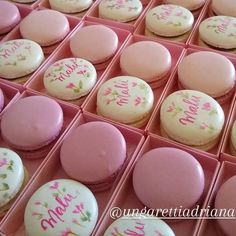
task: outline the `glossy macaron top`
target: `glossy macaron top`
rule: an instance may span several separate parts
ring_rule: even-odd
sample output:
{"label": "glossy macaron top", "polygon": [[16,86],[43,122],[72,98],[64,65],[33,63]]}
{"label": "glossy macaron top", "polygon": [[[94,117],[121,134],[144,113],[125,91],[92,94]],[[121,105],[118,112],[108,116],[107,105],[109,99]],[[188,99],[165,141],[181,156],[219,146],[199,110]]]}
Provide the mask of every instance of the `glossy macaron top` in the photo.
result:
{"label": "glossy macaron top", "polygon": [[236,19],[235,17],[225,16],[215,16],[208,18],[201,22],[199,28],[199,34],[201,39],[206,43],[210,45],[218,48],[227,49],[232,49],[236,48],[236,42],[235,38],[236,36],[235,27],[236,23]]}
{"label": "glossy macaron top", "polygon": [[164,0],[164,3],[171,4],[179,5],[188,9],[192,11],[195,10],[196,10],[202,7],[206,1],[207,0],[190,0],[192,1],[188,0]]}
{"label": "glossy macaron top", "polygon": [[[231,209],[236,209],[236,176],[233,176],[223,183],[220,188],[216,194],[215,203],[215,208],[219,210],[224,209],[228,211]],[[236,231],[236,228],[235,219],[228,220],[222,219],[218,219],[217,222],[219,225],[224,234],[228,236],[234,236]]]}
{"label": "glossy macaron top", "polygon": [[48,67],[44,74],[44,80],[43,78],[44,85],[48,93],[53,96],[65,100],[72,100],[77,99],[88,94],[94,86],[96,82],[97,78],[97,74],[95,69],[93,65],[89,61],[79,58],[65,58],[57,61]]}
{"label": "glossy macaron top", "polygon": [[79,57],[87,60],[94,64],[101,63],[111,58],[115,53],[118,47],[118,42],[119,42],[117,34],[113,30],[108,27],[101,25],[91,25],[82,28],[71,38],[70,43],[70,48],[72,53],[75,57]]}
{"label": "glossy macaron top", "polygon": [[187,9],[181,6],[169,4],[165,4],[154,7],[146,14],[146,26],[148,30],[160,36],[169,37],[179,36],[189,31],[192,27],[194,20],[194,18],[191,12]]}
{"label": "glossy macaron top", "polygon": [[180,63],[178,67],[178,75],[179,81],[181,85],[184,89],[190,89],[200,91],[205,93],[215,98],[225,95],[227,93],[234,87],[236,78],[234,66],[230,60],[224,56],[218,53],[205,51],[199,51],[186,56]]}
{"label": "glossy macaron top", "polygon": [[57,43],[64,39],[67,34],[69,33],[70,27],[69,23],[66,17],[61,13],[54,10],[48,9],[44,10],[33,11],[21,21],[20,26],[20,32],[22,37],[26,39],[30,39],[38,43],[42,46],[49,46]]}
{"label": "glossy macaron top", "polygon": [[136,194],[140,201],[146,206],[153,209],[166,209],[175,208],[179,209],[182,205],[183,209],[194,207],[202,195],[204,189],[205,181],[204,173],[201,165],[191,154],[176,148],[169,148],[165,147],[163,148],[159,148],[153,149],[144,154],[136,163],[133,173],[133,186]]}
{"label": "glossy macaron top", "polygon": [[7,41],[0,44],[0,77],[7,79],[13,79],[17,78],[22,77],[31,73],[37,69],[44,60],[44,55],[42,49],[39,44],[35,43],[34,41],[23,39],[16,39],[14,40]]}
{"label": "glossy macaron top", "polygon": [[182,143],[195,146],[204,145],[212,141],[217,138],[220,134],[222,130],[224,124],[225,118],[224,112],[220,105],[212,98],[208,95],[204,93],[198,91],[192,90],[179,90],[169,95],[163,102],[161,106],[160,117],[162,129],[173,139]]}
{"label": "glossy macaron top", "polygon": [[236,149],[236,121],[234,121],[231,132],[231,144],[233,147],[233,149]]}
{"label": "glossy macaron top", "polygon": [[213,11],[216,15],[220,15],[236,17],[236,1],[234,0],[212,0],[211,6]]}
{"label": "glossy macaron top", "polygon": [[120,66],[123,73],[128,75],[137,77],[146,81],[147,82],[151,82],[160,79],[164,76],[170,71],[171,65],[171,56],[169,50],[164,46],[156,42],[148,41],[141,41],[130,45],[124,49],[120,57]]}
{"label": "glossy macaron top", "polygon": [[0,207],[2,207],[10,202],[17,194],[21,188],[24,180],[24,169],[23,164],[20,157],[19,158],[18,154],[13,151],[9,149],[4,148],[0,148],[0,177],[1,175],[0,182]]}
{"label": "glossy macaron top", "polygon": [[126,142],[121,132],[114,126],[105,122],[95,121],[81,125],[71,132],[62,144],[60,155],[62,166],[66,173],[72,178],[87,184],[100,183],[113,176],[120,168],[124,162],[126,157]]}
{"label": "glossy macaron top", "polygon": [[16,26],[16,24],[18,24],[21,18],[21,17],[20,13],[18,9],[13,3],[6,1],[1,0],[0,3],[0,35],[8,32]]}
{"label": "glossy macaron top", "polygon": [[133,235],[133,236],[137,235],[142,235],[169,236],[175,236],[175,235],[171,228],[162,220],[156,217],[146,216],[147,215],[143,215],[139,217],[124,217],[124,216],[114,221],[107,229],[104,234],[104,236],[114,236]]}
{"label": "glossy macaron top", "polygon": [[91,235],[92,232],[96,224],[98,216],[98,206],[94,195],[87,187],[80,183],[69,179],[55,179],[43,185],[35,191],[29,200],[25,209],[24,221],[26,232],[28,236],[46,236],[59,235],[63,236],[70,235]]}
{"label": "glossy macaron top", "polygon": [[63,124],[63,112],[59,104],[52,99],[42,96],[29,96],[21,99],[11,105],[7,111],[3,114],[1,122],[1,134],[4,140],[11,146],[17,149],[24,150],[35,150],[47,145],[51,142],[58,136]]}
{"label": "glossy macaron top", "polygon": [[5,102],[4,94],[2,89],[0,87],[0,112],[3,110]]}

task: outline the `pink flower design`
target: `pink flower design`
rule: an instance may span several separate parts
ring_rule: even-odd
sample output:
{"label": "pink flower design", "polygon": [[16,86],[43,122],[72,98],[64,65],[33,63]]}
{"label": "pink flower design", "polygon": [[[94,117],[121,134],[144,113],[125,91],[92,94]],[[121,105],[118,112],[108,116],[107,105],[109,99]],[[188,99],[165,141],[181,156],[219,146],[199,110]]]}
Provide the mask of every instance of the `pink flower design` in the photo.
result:
{"label": "pink flower design", "polygon": [[36,205],[41,205],[41,202],[40,201],[36,201],[35,204]]}
{"label": "pink flower design", "polygon": [[136,82],[132,82],[132,87],[136,87],[138,84]]}
{"label": "pink flower design", "polygon": [[106,105],[108,105],[113,101],[111,99],[106,99]]}
{"label": "pink flower design", "polygon": [[200,129],[204,130],[209,127],[208,126],[205,122],[204,122],[200,125]]}
{"label": "pink flower design", "polygon": [[83,203],[78,204],[80,205],[76,205],[76,209],[72,212],[75,213],[79,213],[77,214],[81,213],[84,208],[84,207]]}
{"label": "pink flower design", "polygon": [[171,112],[175,109],[175,105],[173,101],[172,104],[168,107],[167,112]]}
{"label": "pink flower design", "polygon": [[72,89],[76,87],[74,83],[70,83],[65,87],[71,89]]}
{"label": "pink flower design", "polygon": [[62,232],[61,235],[62,236],[69,236],[69,234],[73,233],[70,231],[72,230],[68,228]]}
{"label": "pink flower design", "polygon": [[7,161],[6,158],[2,158],[4,159],[0,159],[0,167],[5,166],[3,165],[7,165]]}
{"label": "pink flower design", "polygon": [[80,74],[84,75],[87,71],[85,70],[81,70],[76,73],[79,74],[80,76]]}
{"label": "pink flower design", "polygon": [[104,91],[103,95],[106,96],[110,95],[112,93],[112,89],[109,87]]}
{"label": "pink flower design", "polygon": [[39,214],[40,213],[34,212],[32,212],[32,216],[38,216]]}
{"label": "pink flower design", "polygon": [[72,221],[74,224],[77,224],[77,219],[73,218]]}
{"label": "pink flower design", "polygon": [[210,111],[211,109],[211,104],[208,102],[207,102],[203,104],[202,110]]}
{"label": "pink flower design", "polygon": [[137,96],[135,100],[135,106],[139,106],[137,105],[141,104],[142,99],[141,98],[140,96]]}
{"label": "pink flower design", "polygon": [[155,233],[156,233],[155,236],[165,236],[163,234],[156,230]]}
{"label": "pink flower design", "polygon": [[114,227],[114,229],[112,233],[110,234],[113,236],[122,236],[124,235],[120,233],[117,227]]}
{"label": "pink flower design", "polygon": [[59,185],[59,183],[58,182],[54,182],[50,187],[50,189],[58,189]]}
{"label": "pink flower design", "polygon": [[183,12],[181,11],[177,13],[176,12],[175,16],[182,16],[183,14]]}

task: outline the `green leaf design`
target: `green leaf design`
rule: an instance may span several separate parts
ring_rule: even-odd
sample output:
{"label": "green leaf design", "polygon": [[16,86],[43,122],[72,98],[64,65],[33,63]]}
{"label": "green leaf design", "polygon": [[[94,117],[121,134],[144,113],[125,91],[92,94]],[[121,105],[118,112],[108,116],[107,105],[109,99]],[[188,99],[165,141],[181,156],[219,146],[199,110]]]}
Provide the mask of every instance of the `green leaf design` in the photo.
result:
{"label": "green leaf design", "polygon": [[78,88],[72,90],[76,93],[79,93],[80,91],[80,89]]}
{"label": "green leaf design", "polygon": [[217,114],[218,114],[216,110],[214,109],[212,109],[209,114],[211,116]]}
{"label": "green leaf design", "polygon": [[81,80],[79,83],[79,88],[82,89],[83,88],[83,84]]}
{"label": "green leaf design", "polygon": [[3,183],[2,185],[3,187],[3,191],[9,190],[9,185],[7,183]]}
{"label": "green leaf design", "polygon": [[9,198],[9,194],[7,193],[6,192],[3,196],[4,199]]}
{"label": "green leaf design", "polygon": [[0,178],[2,179],[6,179],[7,178],[7,174],[0,174]]}
{"label": "green leaf design", "polygon": [[57,193],[53,193],[53,197],[58,197],[60,195]]}
{"label": "green leaf design", "polygon": [[84,217],[81,217],[81,219],[83,222],[87,221],[87,217],[86,216],[82,216]]}
{"label": "green leaf design", "polygon": [[66,188],[64,186],[62,189],[63,192],[66,192]]}
{"label": "green leaf design", "polygon": [[45,202],[43,205],[45,208],[48,208],[48,203]]}
{"label": "green leaf design", "polygon": [[12,165],[14,165],[14,161],[12,160],[10,160],[9,164]]}
{"label": "green leaf design", "polygon": [[8,170],[13,171],[13,170],[12,166],[8,166],[7,169]]}

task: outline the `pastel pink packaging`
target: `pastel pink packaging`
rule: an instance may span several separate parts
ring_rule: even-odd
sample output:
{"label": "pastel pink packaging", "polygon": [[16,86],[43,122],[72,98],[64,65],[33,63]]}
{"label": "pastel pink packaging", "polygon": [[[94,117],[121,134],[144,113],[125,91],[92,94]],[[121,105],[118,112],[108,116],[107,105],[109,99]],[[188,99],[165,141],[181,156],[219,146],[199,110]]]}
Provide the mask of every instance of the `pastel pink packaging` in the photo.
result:
{"label": "pastel pink packaging", "polygon": [[[97,115],[96,110],[97,93],[100,86],[106,81],[116,76],[118,76],[123,75],[121,71],[120,65],[120,54],[123,52],[121,51],[117,56],[110,67],[106,74],[104,76],[102,80],[99,84],[96,89],[89,97],[89,98],[84,107],[84,111],[90,113]],[[173,45],[166,42],[167,43],[160,43],[167,48],[171,54],[172,60],[171,72],[170,73],[174,72],[175,67],[179,60],[182,56],[183,52],[184,49],[180,46]],[[163,85],[162,87],[154,89],[153,91],[154,95],[154,107],[158,105],[160,100],[162,96],[162,92],[163,92],[166,86],[167,85]],[[125,46],[126,47],[127,47],[133,43],[148,40],[144,37],[140,36],[134,36],[129,39],[129,40]],[[141,129],[144,130],[144,127]],[[168,80],[167,83],[168,85]]]}
{"label": "pastel pink packaging", "polygon": [[[10,212],[6,215],[4,222],[0,227],[0,231],[8,235],[14,234],[19,235],[25,235],[24,227],[23,223],[24,223],[23,219],[25,207],[31,195],[44,183],[54,179],[61,178],[69,178],[63,170],[61,165],[59,156],[61,144],[64,139],[67,135],[57,144],[57,145],[53,150],[50,155],[47,159],[41,166],[31,183],[26,190],[21,196]],[[99,225],[103,215],[110,203],[113,197],[113,193],[116,189],[117,184],[127,166],[131,165],[139,150],[144,141],[144,137],[138,133],[118,125],[117,128],[121,131],[125,138],[127,146],[127,157],[125,163],[113,184],[112,188],[106,191],[94,193],[98,203],[99,211],[99,217],[97,225]],[[99,120],[92,116],[80,115],[73,124],[70,128],[71,131],[77,127],[78,125],[92,121]],[[46,175],[43,173],[49,173]],[[67,134],[71,133],[69,131]]]}
{"label": "pastel pink packaging", "polygon": [[[116,217],[114,208],[121,209],[118,214],[132,214],[132,209],[142,214],[145,214],[145,209],[147,215],[148,208],[143,205],[137,198],[133,188],[132,181],[132,175],[135,164],[143,154],[155,148],[162,147],[172,147],[179,148],[190,153],[199,161],[203,168],[205,176],[206,183],[200,207],[204,208],[205,207],[209,197],[215,180],[219,169],[220,164],[215,160],[204,154],[200,154],[199,152],[191,150],[187,148],[183,148],[176,145],[172,145],[167,142],[161,138],[157,138],[153,136],[148,136],[143,146],[135,160],[131,166],[126,171],[124,175],[120,181],[117,187],[117,191],[115,196],[104,217],[103,221],[97,230],[93,235],[103,235],[105,231],[108,227],[114,220],[111,216]],[[198,230],[200,220],[166,220],[165,218],[166,223],[170,226],[176,235],[180,235],[184,236],[195,235]]]}

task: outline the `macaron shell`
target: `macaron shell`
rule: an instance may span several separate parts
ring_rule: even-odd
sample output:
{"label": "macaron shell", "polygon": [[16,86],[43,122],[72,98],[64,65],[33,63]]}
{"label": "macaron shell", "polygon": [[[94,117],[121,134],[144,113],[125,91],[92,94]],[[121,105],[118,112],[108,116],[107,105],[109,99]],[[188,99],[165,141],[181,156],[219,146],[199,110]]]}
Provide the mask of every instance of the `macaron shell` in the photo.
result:
{"label": "macaron shell", "polygon": [[124,162],[126,157],[126,143],[124,137],[118,129],[112,125],[104,122],[90,122],[80,126],[73,131],[64,141],[61,148],[60,156],[62,165],[67,174],[72,177],[72,178],[87,184],[92,183],[101,182],[112,176],[114,174],[120,169]]}
{"label": "macaron shell", "polygon": [[32,3],[38,1],[36,0],[12,0],[13,2],[22,3]]}
{"label": "macaron shell", "polygon": [[214,47],[225,49],[232,49],[236,48],[236,39],[235,41],[236,33],[236,26],[235,28],[236,22],[236,18],[234,17],[222,16],[216,16],[208,18],[202,22],[201,23],[199,27],[199,34],[201,39],[206,43]]}
{"label": "macaron shell", "polygon": [[4,148],[0,148],[0,191],[0,207],[4,206],[5,205],[12,199],[16,196],[19,191],[20,190],[24,180],[24,168],[20,157],[14,152],[9,149]]}
{"label": "macaron shell", "polygon": [[234,122],[231,132],[231,142],[235,150],[236,148],[236,122]]}
{"label": "macaron shell", "polygon": [[96,70],[93,65],[89,62],[83,59],[79,58],[67,58],[58,61],[53,64],[49,66],[44,75],[44,85],[46,89],[52,96],[65,100],[72,100],[77,99],[88,94],[94,86],[96,82],[97,76]]}
{"label": "macaron shell", "polygon": [[156,217],[142,216],[140,218],[126,217],[122,217],[113,222],[104,233],[104,236],[119,235],[160,235],[171,236],[175,236],[175,235],[171,228],[162,220]]}
{"label": "macaron shell", "polygon": [[0,77],[7,79],[13,79],[17,78],[22,77],[31,73],[37,69],[44,60],[44,55],[42,50],[40,46],[36,43],[30,40],[19,39],[8,41],[0,44]]}
{"label": "macaron shell", "polygon": [[101,25],[92,25],[81,28],[71,39],[70,42],[70,47],[72,54],[76,57],[82,58],[89,61],[94,64],[98,64],[108,60],[114,55],[118,47],[118,42],[119,42],[117,34],[111,29],[105,26]]}
{"label": "macaron shell", "polygon": [[128,22],[137,19],[138,17],[141,13],[143,8],[142,4],[140,0],[128,0],[130,1],[124,0],[102,0],[99,5],[99,17],[116,21],[123,22]]}
{"label": "macaron shell", "polygon": [[11,146],[17,149],[28,150],[35,150],[47,145],[51,142],[58,136],[63,124],[63,112],[59,104],[53,100],[49,98],[41,96],[33,96],[29,97],[23,98],[11,105],[7,111],[3,114],[1,124],[1,133],[4,140]]}
{"label": "macaron shell", "polygon": [[206,1],[204,0],[190,0],[192,1],[186,0],[164,0],[164,3],[170,4],[179,5],[192,11],[192,10],[196,10],[202,7]]}
{"label": "macaron shell", "polygon": [[[236,209],[236,200],[235,202],[236,196],[236,187],[235,189],[236,183],[236,176],[234,176],[229,179],[222,185],[221,186],[216,195],[215,202],[215,208],[218,209],[226,209],[228,212],[229,210],[230,209]],[[234,220],[230,220],[218,219],[217,222],[225,235],[230,236],[234,236],[235,234],[236,229],[235,218]]]}
{"label": "macaron shell", "polygon": [[214,13],[216,13],[218,15],[222,15],[236,17],[236,1],[234,0],[226,0],[228,1],[222,0],[212,0],[211,6]]}
{"label": "macaron shell", "polygon": [[180,63],[178,67],[178,77],[180,82],[184,89],[196,90],[207,94],[215,98],[222,96],[226,94],[231,91],[235,84],[235,70],[234,66],[230,60],[224,56],[218,53],[203,51],[193,53],[185,57]]}
{"label": "macaron shell", "polygon": [[134,123],[137,121],[139,121],[145,117],[151,112],[153,105],[154,101],[154,97],[153,92],[149,85],[144,81],[136,77],[126,76],[119,76],[111,79],[107,81],[99,88],[97,96],[97,110],[101,115],[119,122],[124,123]]}
{"label": "macaron shell", "polygon": [[53,10],[56,10],[65,13],[76,13],[81,12],[87,9],[92,5],[93,1],[91,0],[69,0],[71,1],[65,0],[49,0],[50,5]]}
{"label": "macaron shell", "polygon": [[75,181],[67,179],[57,179],[43,185],[33,194],[28,203],[25,210],[24,221],[27,235],[32,236],[41,236],[64,235],[90,235],[96,223],[98,215],[98,209],[97,202],[92,192],[85,186]]}
{"label": "macaron shell", "polygon": [[160,5],[156,7],[155,7],[148,12],[146,16],[146,26],[148,30],[160,36],[170,37],[179,36],[189,31],[192,27],[194,20],[194,18],[191,12],[187,9],[177,5],[165,4],[164,5]]}
{"label": "macaron shell", "polygon": [[65,38],[65,36],[69,33],[70,27],[69,23],[67,19],[62,13],[52,10],[38,10],[40,11],[35,11],[31,12],[28,16],[23,19],[20,24],[20,32],[23,38],[32,40],[38,43],[42,46],[48,46],[56,43],[60,41]]}
{"label": "macaron shell", "polygon": [[16,24],[18,24],[21,18],[21,17],[20,13],[18,9],[13,3],[6,1],[0,1],[0,35],[8,32],[16,26]]}
{"label": "macaron shell", "polygon": [[216,139],[220,134],[224,124],[225,119],[224,112],[219,104],[212,98],[204,93],[192,90],[180,90],[173,93],[166,98],[162,104],[161,109],[160,115],[161,123],[162,127],[167,134],[173,139],[182,143],[189,145],[195,146],[207,144]]}
{"label": "macaron shell", "polygon": [[5,101],[3,92],[1,88],[0,89],[0,113],[3,109],[4,105],[4,101]]}
{"label": "macaron shell", "polygon": [[147,82],[152,82],[163,78],[169,71],[171,67],[171,57],[170,53],[167,48],[158,43],[153,42],[149,41],[142,41],[133,44],[124,49],[121,55],[120,60],[120,66],[123,72],[128,75],[137,77],[146,81]]}
{"label": "macaron shell", "polygon": [[191,154],[176,148],[156,148],[158,149],[153,149],[144,154],[136,163],[133,173],[133,185],[136,195],[143,204],[149,208],[156,209],[173,209],[182,207],[184,209],[194,207],[201,197],[204,189],[205,179],[203,170],[200,164]]}

